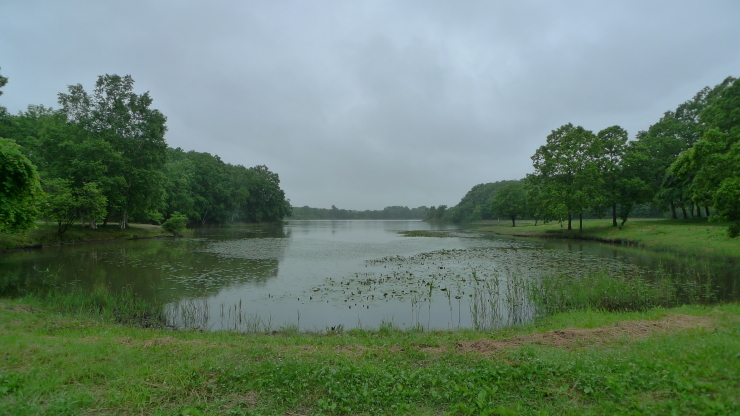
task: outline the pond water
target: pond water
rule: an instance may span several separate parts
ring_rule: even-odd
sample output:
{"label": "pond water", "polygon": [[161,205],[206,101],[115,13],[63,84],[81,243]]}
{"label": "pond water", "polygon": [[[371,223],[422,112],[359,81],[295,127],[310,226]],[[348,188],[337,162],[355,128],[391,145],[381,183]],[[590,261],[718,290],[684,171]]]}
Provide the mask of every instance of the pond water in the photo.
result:
{"label": "pond water", "polygon": [[[181,327],[254,331],[289,327],[321,331],[341,328],[376,328],[390,324],[403,328],[447,329],[495,326],[530,321],[537,311],[513,282],[532,281],[546,274],[583,275],[604,272],[616,275],[623,274],[675,273],[711,276],[712,291],[725,298],[736,296],[737,264],[725,261],[700,261],[595,243],[511,238],[483,235],[451,225],[438,225],[417,221],[351,221],[289,221],[279,226],[197,229],[195,238],[171,238],[63,246],[0,255],[0,274],[18,276],[25,279],[53,281],[55,285],[86,291],[116,291],[128,286],[139,296],[166,302],[173,320]],[[503,307],[486,310],[483,303],[494,292]],[[405,231],[415,231],[439,237],[401,235]]]}

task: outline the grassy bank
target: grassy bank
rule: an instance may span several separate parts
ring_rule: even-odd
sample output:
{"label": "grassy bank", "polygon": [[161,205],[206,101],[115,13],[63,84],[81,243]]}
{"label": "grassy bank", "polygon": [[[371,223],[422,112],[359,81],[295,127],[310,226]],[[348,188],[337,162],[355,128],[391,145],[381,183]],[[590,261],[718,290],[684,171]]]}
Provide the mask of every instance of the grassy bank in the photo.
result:
{"label": "grassy bank", "polygon": [[740,349],[740,304],[711,307],[693,306],[674,309],[653,309],[638,313],[574,312],[555,315],[532,325],[493,331],[402,332],[387,326],[376,331],[357,330],[324,334],[275,333],[267,335],[141,329],[73,315],[52,313],[36,305],[0,299],[0,414],[161,414],[184,415],[226,414],[239,415],[263,414],[298,415],[321,414],[672,414],[737,414],[740,410],[740,368],[737,353]]}
{"label": "grassy bank", "polygon": [[552,238],[569,238],[597,240],[636,245],[655,250],[685,253],[699,256],[720,257],[740,257],[740,239],[727,237],[726,232],[728,224],[708,222],[706,218],[682,220],[658,219],[636,219],[628,221],[622,229],[612,226],[611,220],[584,220],[584,230],[579,232],[577,220],[573,224],[574,230],[568,230],[557,223],[541,224],[535,226],[533,221],[518,221],[517,226],[512,228],[510,221],[488,221],[480,223],[481,227],[478,231],[515,236]]}
{"label": "grassy bank", "polygon": [[170,235],[167,231],[158,226],[143,224],[129,224],[129,228],[122,230],[114,224],[99,228],[94,230],[74,223],[64,234],[61,241],[57,234],[57,223],[37,223],[35,228],[19,233],[8,234],[0,233],[0,251],[4,251],[33,246],[43,246],[94,241],[118,240],[140,238],[149,238]]}

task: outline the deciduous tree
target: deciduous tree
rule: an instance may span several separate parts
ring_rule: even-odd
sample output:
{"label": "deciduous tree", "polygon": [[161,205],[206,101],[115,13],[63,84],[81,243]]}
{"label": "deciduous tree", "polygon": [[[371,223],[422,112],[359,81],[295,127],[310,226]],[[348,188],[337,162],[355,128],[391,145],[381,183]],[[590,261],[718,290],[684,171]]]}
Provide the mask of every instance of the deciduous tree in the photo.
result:
{"label": "deciduous tree", "polygon": [[37,199],[41,193],[38,174],[36,168],[21,150],[20,146],[12,140],[0,138],[0,232],[18,231],[31,227],[38,214],[37,205]]}

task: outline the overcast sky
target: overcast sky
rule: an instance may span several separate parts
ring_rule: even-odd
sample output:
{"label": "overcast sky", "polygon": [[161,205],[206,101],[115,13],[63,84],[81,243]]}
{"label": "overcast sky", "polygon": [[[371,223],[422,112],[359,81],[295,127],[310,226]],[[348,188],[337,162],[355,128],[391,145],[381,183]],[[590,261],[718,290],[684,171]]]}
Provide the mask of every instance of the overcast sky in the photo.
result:
{"label": "overcast sky", "polygon": [[632,137],[705,86],[714,86],[728,76],[740,76],[740,4],[739,0],[603,1],[210,1],[190,0],[68,1],[0,0],[0,73],[9,78],[0,102],[14,114],[35,103],[57,108],[57,94],[80,82],[89,92],[99,74],[133,75],[136,93],[150,92],[156,107],[168,118],[168,145],[219,155],[225,162],[250,166],[265,164],[280,175],[282,187],[294,206],[380,209],[389,205],[455,205],[474,184],[521,178],[532,171],[530,158],[551,131],[568,122],[596,131],[615,124],[626,128]]}

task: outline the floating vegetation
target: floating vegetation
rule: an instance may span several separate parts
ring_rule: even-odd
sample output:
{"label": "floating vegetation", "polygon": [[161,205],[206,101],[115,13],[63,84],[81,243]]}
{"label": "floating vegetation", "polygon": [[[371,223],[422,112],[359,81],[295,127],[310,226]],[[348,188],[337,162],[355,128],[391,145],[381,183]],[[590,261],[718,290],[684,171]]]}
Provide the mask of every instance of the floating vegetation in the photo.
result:
{"label": "floating vegetation", "polygon": [[439,292],[449,291],[451,296],[469,296],[480,281],[495,279],[507,279],[511,270],[516,270],[517,275],[538,276],[545,270],[555,267],[562,273],[575,276],[585,276],[604,270],[614,273],[638,272],[638,266],[626,264],[618,260],[552,250],[529,250],[525,248],[476,247],[467,249],[439,250],[408,256],[393,256],[365,261],[367,271],[340,279],[328,278],[320,285],[311,287],[307,293],[312,301],[341,300],[355,302],[387,301],[393,299],[408,300],[415,296],[426,302]]}

